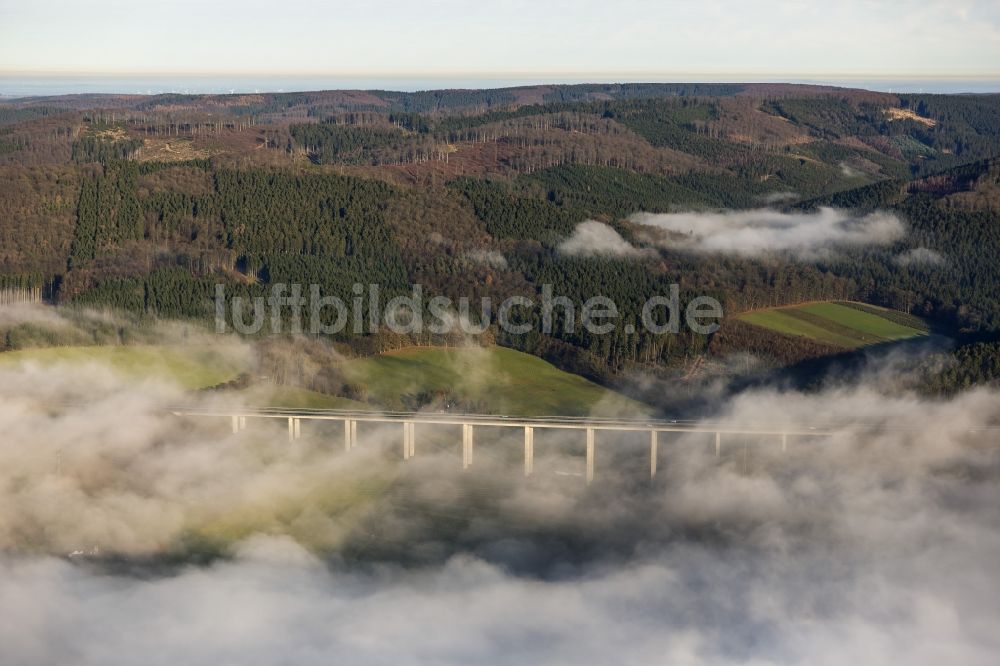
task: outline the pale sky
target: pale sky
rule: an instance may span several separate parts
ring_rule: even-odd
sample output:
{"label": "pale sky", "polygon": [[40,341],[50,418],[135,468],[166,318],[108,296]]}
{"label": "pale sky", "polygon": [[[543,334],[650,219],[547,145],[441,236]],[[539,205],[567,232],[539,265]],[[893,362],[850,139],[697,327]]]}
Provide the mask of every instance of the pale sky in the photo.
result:
{"label": "pale sky", "polygon": [[364,75],[643,75],[691,74],[749,76],[996,76],[1000,69],[1000,5],[998,1],[951,0],[940,2],[827,0],[811,2],[589,0],[566,2],[526,1],[382,0],[378,2],[307,2],[303,0],[158,0],[0,0],[0,73],[218,73]]}

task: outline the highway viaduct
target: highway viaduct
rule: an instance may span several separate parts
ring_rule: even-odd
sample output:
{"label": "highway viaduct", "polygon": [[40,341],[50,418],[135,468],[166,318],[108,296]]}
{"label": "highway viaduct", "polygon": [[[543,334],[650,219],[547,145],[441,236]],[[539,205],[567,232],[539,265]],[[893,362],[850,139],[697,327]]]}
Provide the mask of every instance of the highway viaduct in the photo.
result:
{"label": "highway viaduct", "polygon": [[647,419],[619,419],[588,417],[523,417],[469,414],[402,412],[368,412],[362,411],[253,408],[230,411],[179,408],[171,411],[177,416],[226,418],[230,420],[233,434],[246,429],[248,418],[257,419],[286,420],[289,442],[301,437],[303,421],[338,421],[343,423],[343,443],[346,451],[356,448],[358,441],[358,423],[395,424],[400,427],[402,458],[408,460],[416,455],[417,425],[455,426],[462,429],[462,468],[467,469],[473,465],[476,428],[514,428],[523,431],[524,455],[524,476],[531,476],[534,471],[534,435],[536,429],[546,429],[579,431],[586,446],[586,481],[589,485],[595,477],[595,454],[598,433],[611,431],[649,433],[649,475],[654,478],[657,472],[658,440],[660,433],[702,433],[714,436],[715,454],[720,456],[724,438],[734,436],[773,437],[781,443],[782,450],[786,450],[790,437],[830,437],[843,430],[826,427],[809,428],[738,426],[700,421],[675,421]]}

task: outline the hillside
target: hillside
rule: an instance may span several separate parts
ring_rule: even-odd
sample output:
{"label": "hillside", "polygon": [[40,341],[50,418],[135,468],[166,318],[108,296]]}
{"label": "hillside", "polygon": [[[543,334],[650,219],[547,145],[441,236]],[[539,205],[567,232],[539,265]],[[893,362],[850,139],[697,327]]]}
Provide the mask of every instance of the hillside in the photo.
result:
{"label": "hillside", "polygon": [[[685,332],[666,337],[643,330],[640,311],[644,301],[679,284],[682,302],[703,294],[718,299],[729,314],[810,301],[858,301],[925,317],[944,329],[988,334],[1000,328],[997,211],[1000,96],[895,95],[824,87],[777,85],[636,84],[619,86],[557,86],[423,92],[331,91],[243,95],[79,96],[14,100],[0,105],[0,291],[8,298],[41,298],[62,304],[123,310],[138,316],[209,321],[216,283],[231,296],[266,297],[274,284],[318,285],[323,293],[349,297],[354,284],[379,284],[386,300],[420,284],[425,298],[539,296],[543,283],[579,304],[598,293],[616,301],[623,324],[607,335],[591,335],[578,326],[546,333],[536,312],[528,315],[532,334],[512,336],[492,325],[476,338],[538,356],[570,371],[605,382],[635,371],[686,370],[701,357],[749,351],[780,360],[827,353],[828,340],[762,340],[733,317],[719,341]],[[636,213],[727,215],[754,211],[756,217],[810,215],[832,206],[843,226],[870,213],[898,219],[900,233],[877,243],[859,243],[805,256],[792,249],[765,252],[692,250],[688,239],[643,223]],[[330,341],[363,356],[408,345],[454,344],[462,341],[429,333],[398,336],[383,329],[354,333],[356,321],[370,320],[367,301]],[[618,255],[596,246],[572,253],[563,249],[585,219],[598,221],[605,237],[618,241]]]}
{"label": "hillside", "polygon": [[423,402],[424,408],[510,415],[597,415],[623,414],[638,415],[648,412],[648,408],[580,377],[562,371],[535,357],[509,349],[492,348],[409,348],[346,362],[343,370],[347,379],[362,390],[372,403],[392,408],[412,408]]}
{"label": "hillside", "polygon": [[206,388],[232,381],[250,369],[250,360],[245,350],[239,348],[187,345],[183,346],[138,345],[134,346],[64,346],[0,352],[0,366],[8,367],[32,364],[43,366],[70,365],[108,369],[132,380],[149,380],[170,382],[189,390]]}
{"label": "hillside", "polygon": [[262,369],[249,348],[233,345],[143,345],[55,346],[0,352],[0,368],[35,366],[75,366],[116,373],[129,380],[167,382],[189,391],[211,389],[218,395],[231,395],[254,407],[287,407],[328,409],[469,411],[509,415],[529,415],[646,414],[650,408],[578,376],[565,372],[536,357],[505,348],[460,347],[456,348],[424,347],[407,348],[363,358],[339,359],[329,368],[344,379],[340,389],[331,392],[272,382],[272,378],[259,376]]}

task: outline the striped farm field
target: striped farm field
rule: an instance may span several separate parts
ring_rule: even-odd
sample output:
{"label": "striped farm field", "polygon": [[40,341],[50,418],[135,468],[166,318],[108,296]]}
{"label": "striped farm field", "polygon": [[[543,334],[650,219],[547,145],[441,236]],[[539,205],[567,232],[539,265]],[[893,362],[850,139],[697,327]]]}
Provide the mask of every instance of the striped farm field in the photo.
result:
{"label": "striped farm field", "polygon": [[824,343],[849,349],[910,338],[927,334],[927,327],[920,319],[907,314],[862,303],[846,302],[821,302],[742,313],[739,317],[742,321],[786,335],[804,337]]}

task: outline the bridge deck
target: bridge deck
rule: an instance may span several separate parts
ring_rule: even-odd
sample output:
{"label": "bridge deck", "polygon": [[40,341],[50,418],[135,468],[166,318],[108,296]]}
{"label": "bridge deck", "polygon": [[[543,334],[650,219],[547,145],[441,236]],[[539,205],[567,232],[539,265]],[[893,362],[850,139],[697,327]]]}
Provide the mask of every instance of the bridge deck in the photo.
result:
{"label": "bridge deck", "polygon": [[277,419],[326,420],[383,423],[418,423],[442,425],[478,425],[496,427],[526,427],[560,429],[583,429],[644,432],[675,432],[811,436],[831,436],[842,430],[828,426],[807,427],[748,424],[715,423],[707,421],[687,421],[652,419],[620,419],[593,417],[547,416],[516,416],[428,412],[414,412],[302,409],[274,408],[248,408],[229,410],[190,408],[179,408],[171,411],[177,416],[242,417]]}
{"label": "bridge deck", "polygon": [[[589,485],[595,479],[595,431],[627,431],[649,433],[649,471],[651,478],[657,475],[658,433],[705,433],[714,435],[715,454],[720,457],[724,435],[754,435],[780,437],[781,451],[787,450],[789,437],[828,437],[849,432],[872,432],[888,430],[918,431],[916,428],[858,424],[808,426],[785,424],[736,424],[725,422],[663,420],[659,419],[622,419],[560,416],[536,417],[430,412],[411,412],[269,408],[210,409],[196,408],[174,408],[171,413],[181,416],[230,418],[234,434],[246,429],[246,418],[287,419],[289,442],[301,438],[301,420],[343,421],[345,450],[350,451],[358,445],[357,426],[359,422],[402,425],[403,460],[409,460],[416,455],[415,424],[462,426],[462,469],[472,466],[476,426],[521,428],[524,436],[524,476],[531,476],[534,471],[534,429],[557,429],[585,431],[586,481]],[[1000,432],[996,425],[963,430],[970,433]]]}

